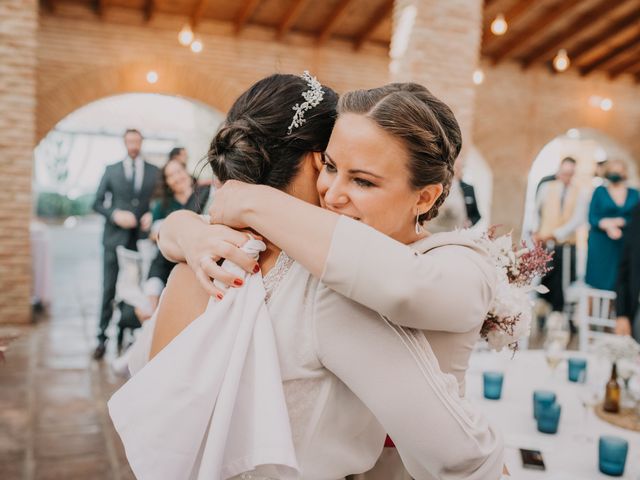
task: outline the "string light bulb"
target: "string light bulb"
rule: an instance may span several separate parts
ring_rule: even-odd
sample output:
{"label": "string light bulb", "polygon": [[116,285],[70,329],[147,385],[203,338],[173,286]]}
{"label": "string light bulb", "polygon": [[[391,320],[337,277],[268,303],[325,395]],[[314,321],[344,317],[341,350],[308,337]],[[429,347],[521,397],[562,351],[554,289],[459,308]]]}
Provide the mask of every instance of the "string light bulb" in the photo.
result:
{"label": "string light bulb", "polygon": [[158,80],[158,75],[156,71],[155,71],[152,70],[147,73],[146,78],[147,82],[151,84],[155,84]]}
{"label": "string light bulb", "polygon": [[475,85],[479,85],[483,83],[485,77],[484,72],[480,69],[476,69],[473,73],[473,82]]}
{"label": "string light bulb", "polygon": [[508,24],[503,14],[499,13],[491,23],[491,31],[494,35],[499,36],[503,35],[507,32],[508,28]]}
{"label": "string light bulb", "polygon": [[200,53],[203,49],[203,45],[201,41],[202,40],[196,39],[191,43],[190,47],[193,53]]}
{"label": "string light bulb", "polygon": [[565,49],[560,49],[556,55],[553,59],[553,66],[556,71],[561,72],[566,71],[569,67],[571,62],[569,58]]}
{"label": "string light bulb", "polygon": [[183,46],[188,46],[192,43],[194,36],[193,32],[189,24],[185,24],[180,31],[178,35],[178,39],[179,43]]}

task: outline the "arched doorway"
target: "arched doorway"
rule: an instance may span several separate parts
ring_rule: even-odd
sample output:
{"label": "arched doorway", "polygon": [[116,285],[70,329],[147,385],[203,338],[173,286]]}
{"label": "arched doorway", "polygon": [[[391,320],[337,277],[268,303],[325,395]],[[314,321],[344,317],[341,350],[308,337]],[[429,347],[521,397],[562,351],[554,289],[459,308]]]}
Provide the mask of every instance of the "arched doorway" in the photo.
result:
{"label": "arched doorway", "polygon": [[[638,179],[637,164],[631,154],[615,140],[600,131],[589,128],[572,128],[555,137],[542,148],[532,163],[528,176],[524,217],[522,230],[524,239],[529,239],[535,206],[535,200],[538,184],[543,177],[554,174],[563,158],[570,157],[575,159],[577,164],[575,181],[584,189],[593,190],[602,180],[596,177],[596,170],[598,164],[614,158],[624,161],[628,166],[630,184],[636,185]],[[586,261],[586,243],[588,228],[586,224],[578,233],[577,256],[578,260],[577,273],[579,279],[583,277]]]}
{"label": "arched doorway", "polygon": [[94,195],[106,165],[122,160],[126,155],[122,135],[126,128],[138,128],[145,137],[141,152],[148,161],[159,166],[163,165],[171,148],[178,146],[186,147],[189,157],[189,166],[191,171],[204,176],[208,172],[196,166],[205,155],[210,141],[223,117],[222,113],[196,101],[170,95],[130,93],[108,97],[87,104],[63,118],[40,142],[34,151],[32,247],[34,259],[34,301],[44,303],[52,303],[52,309],[94,311],[101,288],[101,248],[100,241],[103,219],[92,212]]}

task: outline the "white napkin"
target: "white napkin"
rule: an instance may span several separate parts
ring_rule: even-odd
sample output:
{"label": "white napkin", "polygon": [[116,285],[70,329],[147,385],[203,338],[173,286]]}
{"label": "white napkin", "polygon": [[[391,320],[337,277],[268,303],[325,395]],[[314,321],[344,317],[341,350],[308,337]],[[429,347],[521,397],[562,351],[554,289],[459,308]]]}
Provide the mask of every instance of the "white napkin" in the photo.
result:
{"label": "white napkin", "polygon": [[[240,268],[226,261],[224,268],[246,279],[244,287],[229,289],[221,302],[210,300],[205,312],[192,323],[113,395],[108,404],[110,415],[123,443],[131,468],[139,480],[226,479],[258,468],[261,474],[282,479],[299,478],[298,469],[283,389],[274,334],[266,306],[264,285],[260,275],[246,276]],[[261,241],[250,240],[242,249],[255,256],[266,247]]]}

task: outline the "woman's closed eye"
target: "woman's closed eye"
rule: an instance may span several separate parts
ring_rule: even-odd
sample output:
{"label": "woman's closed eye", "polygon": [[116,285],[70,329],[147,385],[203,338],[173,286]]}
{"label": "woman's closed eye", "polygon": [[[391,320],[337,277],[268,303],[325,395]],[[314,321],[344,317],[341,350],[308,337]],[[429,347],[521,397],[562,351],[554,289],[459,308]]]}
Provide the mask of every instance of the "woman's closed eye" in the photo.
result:
{"label": "woman's closed eye", "polygon": [[376,185],[373,183],[365,179],[356,177],[352,180],[359,186],[365,188],[375,187]]}

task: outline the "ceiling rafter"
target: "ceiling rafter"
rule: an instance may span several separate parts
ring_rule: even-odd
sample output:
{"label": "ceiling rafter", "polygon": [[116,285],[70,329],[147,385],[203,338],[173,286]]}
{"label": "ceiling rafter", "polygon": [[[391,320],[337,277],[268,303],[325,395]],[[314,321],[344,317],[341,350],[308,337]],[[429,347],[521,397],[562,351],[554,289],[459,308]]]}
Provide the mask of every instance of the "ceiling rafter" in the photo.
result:
{"label": "ceiling rafter", "polygon": [[320,32],[317,38],[317,43],[320,45],[326,42],[331,36],[333,32],[348,11],[349,6],[353,0],[341,0],[340,2],[331,13],[326,23]]}
{"label": "ceiling rafter", "polygon": [[365,26],[358,34],[355,39],[355,43],[354,44],[356,49],[360,49],[367,40],[386,18],[392,13],[394,5],[394,0],[386,0],[375,12],[369,21]]}
{"label": "ceiling rafter", "polygon": [[41,4],[44,8],[44,9],[50,13],[55,13],[55,1],[53,0],[41,0]]}
{"label": "ceiling rafter", "polygon": [[199,0],[191,13],[190,18],[190,24],[192,29],[195,29],[202,19],[203,15],[207,8],[210,0]]}
{"label": "ceiling rafter", "polygon": [[637,49],[636,52],[627,59],[615,65],[609,69],[609,75],[611,79],[614,79],[621,75],[625,73],[640,73],[640,49]]}
{"label": "ceiling rafter", "polygon": [[598,20],[602,19],[602,17],[628,0],[602,0],[592,8],[582,14],[569,25],[547,39],[527,53],[522,59],[522,63],[525,68],[551,54],[563,47],[563,44]]}
{"label": "ceiling rafter", "polygon": [[616,46],[585,65],[579,67],[580,72],[582,75],[586,75],[590,73],[594,70],[606,64],[626,51],[639,45],[640,45],[640,30],[633,37],[621,43]]}
{"label": "ceiling rafter", "polygon": [[[540,0],[521,0],[513,4],[509,9],[504,12],[502,12],[508,24],[512,24],[534,4]],[[482,42],[483,49],[490,48],[491,45],[496,43],[502,36],[497,36],[492,33],[489,24],[483,33]],[[503,36],[509,35],[509,31],[508,32]]]}
{"label": "ceiling rafter", "polygon": [[285,37],[303,11],[306,4],[308,0],[294,0],[290,8],[281,21],[277,28],[277,39],[281,40],[281,39]]}
{"label": "ceiling rafter", "polygon": [[144,11],[144,18],[146,22],[150,22],[155,12],[155,0],[145,0]]}
{"label": "ceiling rafter", "polygon": [[489,54],[494,63],[498,63],[510,53],[533,38],[546,27],[560,18],[567,12],[582,0],[559,0],[549,7],[539,16],[525,27],[504,40],[495,51]]}
{"label": "ceiling rafter", "polygon": [[586,39],[575,46],[569,49],[568,54],[571,60],[575,62],[586,55],[595,48],[599,47],[602,43],[607,41],[607,39],[636,24],[640,19],[640,6],[633,11],[618,18],[612,23],[598,33]]}
{"label": "ceiling rafter", "polygon": [[260,0],[245,0],[235,21],[235,31],[236,35],[240,34],[260,3]]}
{"label": "ceiling rafter", "polygon": [[93,0],[93,8],[97,15],[101,18],[104,16],[107,4],[107,0]]}

